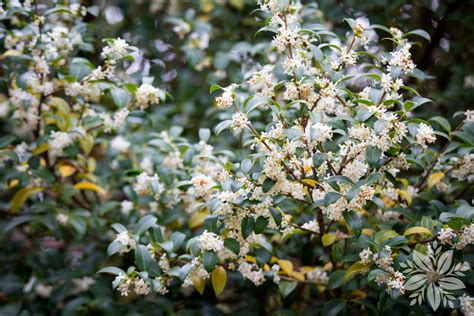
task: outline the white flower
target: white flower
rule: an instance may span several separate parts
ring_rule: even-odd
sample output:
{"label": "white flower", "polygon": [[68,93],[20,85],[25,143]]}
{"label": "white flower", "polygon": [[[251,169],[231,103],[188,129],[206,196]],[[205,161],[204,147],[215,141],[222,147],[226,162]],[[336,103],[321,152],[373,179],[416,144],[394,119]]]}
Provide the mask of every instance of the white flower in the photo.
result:
{"label": "white flower", "polygon": [[470,297],[465,292],[462,296],[458,297],[460,304],[460,308],[463,314],[467,316],[473,316],[474,314],[474,297]]}
{"label": "white flower", "polygon": [[60,132],[52,131],[50,137],[49,141],[48,139],[49,148],[53,150],[60,151],[74,142],[74,139],[72,135],[66,132]]}
{"label": "white flower", "polygon": [[242,130],[244,128],[250,123],[246,115],[241,112],[236,112],[238,113],[233,114],[232,119],[232,123],[231,127],[233,131],[237,134],[239,134]]}
{"label": "white flower", "polygon": [[474,122],[474,110],[466,110],[464,114],[465,114],[466,118],[464,119],[464,123],[470,123]]}
{"label": "white flower", "polygon": [[343,170],[342,174],[350,179],[354,182],[357,182],[361,177],[365,175],[368,170],[368,165],[360,159],[354,159],[354,160],[346,165]]}
{"label": "white flower", "polygon": [[257,286],[261,285],[264,281],[264,274],[262,269],[260,268],[255,264],[250,264],[244,261],[244,262],[240,263],[238,270],[242,275],[245,278],[249,280],[255,284]]}
{"label": "white flower", "polygon": [[359,254],[360,259],[363,264],[366,265],[370,264],[371,260],[371,255],[372,257],[373,253],[370,249],[371,248],[367,248],[367,249],[362,250]]}
{"label": "white flower", "polygon": [[124,231],[120,233],[119,233],[114,241],[114,242],[118,242],[122,244],[124,246],[121,250],[120,248],[119,254],[122,254],[128,252],[136,247],[136,243],[135,239],[131,238],[130,233],[129,235],[128,231]]}
{"label": "white flower", "polygon": [[166,273],[170,268],[170,264],[166,254],[165,252],[160,258],[158,264],[162,271]]}
{"label": "white flower", "polygon": [[416,142],[422,146],[423,148],[427,148],[427,144],[429,143],[433,143],[436,141],[436,137],[434,136],[434,132],[432,128],[428,125],[421,122],[417,130],[416,138]]}
{"label": "white flower", "polygon": [[195,197],[203,197],[210,192],[210,191],[215,184],[211,177],[201,174],[199,174],[191,179],[191,182],[193,185]]}
{"label": "white flower", "polygon": [[315,220],[311,220],[311,221],[304,223],[301,227],[304,229],[306,229],[316,233],[319,233],[320,231],[319,225],[317,221]]}
{"label": "white flower", "polygon": [[399,67],[406,73],[412,72],[414,70],[415,66],[411,58],[410,47],[411,49],[411,44],[405,43],[404,45],[400,47],[395,51],[390,53],[391,54],[391,58],[389,62],[389,66]]}
{"label": "white flower", "polygon": [[134,290],[137,295],[147,295],[151,292],[151,288],[149,284],[145,282],[142,278],[138,277],[137,276],[134,280]]}
{"label": "white flower", "polygon": [[221,251],[224,247],[224,242],[222,238],[218,235],[214,233],[213,233],[206,230],[197,239],[199,247],[202,250],[209,251],[213,251],[217,252]]}
{"label": "white flower", "polygon": [[464,225],[461,229],[458,235],[458,242],[454,246],[458,249],[462,249],[466,247],[466,246],[470,244],[474,244],[474,224],[469,224],[471,225]]}
{"label": "white flower", "polygon": [[315,145],[318,143],[323,142],[326,140],[331,140],[333,135],[332,129],[333,128],[328,125],[323,123],[315,123],[315,124],[307,126],[305,132],[307,138],[311,140],[311,142]]}
{"label": "white flower", "polygon": [[140,195],[145,195],[149,194],[153,192],[157,198],[165,190],[164,185],[159,182],[159,178],[157,174],[150,176],[145,172],[142,172],[137,178],[133,186],[136,193]]}
{"label": "white flower", "polygon": [[69,217],[65,214],[64,213],[60,213],[56,215],[56,220],[61,224],[65,226],[67,225],[69,221]]}
{"label": "white flower", "polygon": [[118,38],[116,39],[112,39],[109,44],[103,48],[101,55],[103,58],[112,60],[117,60],[121,59],[127,55],[129,54],[131,48],[132,48],[124,39]]}
{"label": "white flower", "polygon": [[223,88],[224,93],[223,91],[222,95],[216,98],[216,103],[218,108],[223,109],[230,107],[233,104],[234,100],[234,93],[233,91],[237,85],[233,84],[225,88]]}
{"label": "white flower", "polygon": [[75,287],[73,291],[75,294],[88,291],[91,285],[95,284],[95,279],[91,277],[89,277],[85,276],[87,277],[77,278],[73,279],[72,281]]}
{"label": "white flower", "polygon": [[306,276],[308,280],[321,285],[327,284],[329,278],[327,274],[324,270],[319,267],[315,267],[314,271],[308,272]]}
{"label": "white flower", "polygon": [[121,202],[121,211],[123,215],[128,216],[130,212],[131,211],[132,211],[134,207],[134,203],[128,200],[125,200]]}
{"label": "white flower", "polygon": [[52,291],[52,286],[41,283],[35,286],[35,290],[36,294],[44,298],[48,298],[50,295]]}
{"label": "white flower", "polygon": [[437,237],[443,245],[451,241],[452,239],[452,238],[456,237],[456,235],[453,229],[452,229],[448,227],[441,229]]}
{"label": "white flower", "polygon": [[144,83],[137,89],[136,94],[136,99],[137,105],[142,109],[147,109],[150,103],[159,104],[160,100],[160,96],[164,93],[159,90],[159,89],[154,87],[150,84],[146,83]]}
{"label": "white flower", "polygon": [[119,135],[112,139],[110,145],[112,149],[121,153],[127,153],[131,145],[132,144],[123,137],[124,136]]}

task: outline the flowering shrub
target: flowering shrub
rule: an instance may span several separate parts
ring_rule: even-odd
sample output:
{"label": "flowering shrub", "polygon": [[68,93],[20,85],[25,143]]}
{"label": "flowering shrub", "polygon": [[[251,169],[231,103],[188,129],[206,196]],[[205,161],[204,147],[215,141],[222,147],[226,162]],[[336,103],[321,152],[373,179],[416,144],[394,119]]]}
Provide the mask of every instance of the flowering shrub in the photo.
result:
{"label": "flowering shrub", "polygon": [[[455,308],[470,316],[474,309],[469,287],[472,283],[470,246],[474,241],[473,207],[468,203],[473,174],[474,112],[457,113],[451,121],[436,115],[427,121],[417,117],[419,110],[431,103],[412,87],[413,82],[425,77],[410,57],[415,40],[429,40],[429,35],[420,29],[408,32],[347,18],[349,32],[343,39],[325,26],[314,22],[315,6],[292,1],[259,1],[260,10],[254,14],[266,21],[256,38],[270,32],[272,41],[260,40],[268,58],[241,75],[246,80],[223,87],[210,86],[221,121],[211,130],[201,127],[198,142],[189,142],[178,125],[160,132],[149,125],[157,116],[149,107],[167,99],[164,91],[153,86],[152,79],[132,72],[139,50],[120,38],[105,40],[98,67],[83,56],[93,53],[82,17],[95,11],[74,4],[44,11],[42,7],[10,4],[3,16],[6,21],[2,67],[8,79],[1,111],[9,120],[1,141],[4,186],[12,218],[3,231],[17,231],[21,240],[46,233],[56,235],[61,245],[45,245],[50,239],[33,240],[43,247],[72,247],[81,238],[98,238],[97,248],[101,249],[110,236],[101,236],[109,222],[116,235],[108,247],[109,262],[99,257],[100,273],[113,274],[117,301],[144,295],[199,300],[193,289],[205,296],[208,283],[228,313],[238,311],[246,293],[234,304],[230,297],[247,289],[262,296],[265,312],[285,307],[298,311],[307,310],[325,315],[402,313],[412,309],[420,313]],[[33,273],[23,292],[61,302],[65,296],[94,290],[96,270],[75,265],[76,273],[61,278],[45,268]],[[176,34],[186,40],[184,49],[191,61],[207,47],[209,35],[197,25],[194,33],[185,20],[172,20]],[[65,306],[71,310],[87,304],[90,310],[108,311],[111,307],[82,295]],[[228,144],[225,134],[233,134],[237,149]],[[80,249],[81,254],[95,250]]]}

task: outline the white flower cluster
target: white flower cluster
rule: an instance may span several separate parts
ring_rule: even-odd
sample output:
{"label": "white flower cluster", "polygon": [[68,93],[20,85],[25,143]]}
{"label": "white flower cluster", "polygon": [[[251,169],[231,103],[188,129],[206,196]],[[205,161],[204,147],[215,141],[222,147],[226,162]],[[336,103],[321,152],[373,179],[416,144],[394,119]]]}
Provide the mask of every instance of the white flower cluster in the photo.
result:
{"label": "white flower cluster", "polygon": [[261,285],[265,281],[265,277],[262,269],[260,268],[255,264],[251,264],[245,261],[239,264],[238,269],[238,270],[244,278],[249,280],[257,286]]}
{"label": "white flower cluster", "polygon": [[144,83],[137,89],[136,94],[136,101],[138,106],[142,109],[146,109],[149,105],[150,103],[159,104],[160,100],[160,96],[163,94],[159,89],[154,87],[150,84],[146,83]]}
{"label": "white flower cluster", "polygon": [[218,252],[224,249],[224,242],[222,238],[218,235],[214,233],[213,233],[206,230],[197,238],[198,244],[200,249],[206,251],[211,251]]}
{"label": "white flower cluster", "polygon": [[116,38],[118,39],[111,39],[107,40],[108,44],[108,45],[103,48],[101,55],[103,58],[108,60],[114,62],[121,59],[130,54],[131,51],[133,47],[128,44],[125,40],[121,38]]}
{"label": "white flower cluster", "polygon": [[119,253],[121,254],[126,253],[136,248],[136,243],[135,239],[132,238],[128,232],[129,231],[124,231],[120,233],[119,233],[114,241],[114,242],[118,242],[122,244],[124,246],[120,249]]}
{"label": "white flower cluster", "polygon": [[237,86],[234,84],[227,87],[223,88],[223,92],[222,95],[216,98],[216,103],[218,108],[224,109],[230,107],[234,102],[234,90]]}
{"label": "white flower cluster", "polygon": [[148,175],[146,172],[142,172],[137,178],[133,186],[135,192],[140,195],[148,195],[152,193],[157,200],[162,193],[163,193],[165,189],[164,185],[160,181],[159,175],[155,174],[152,176]]}
{"label": "white flower cluster", "polygon": [[132,289],[138,295],[147,295],[151,293],[151,288],[149,284],[145,280],[138,276],[134,277],[128,276],[124,274],[119,274],[121,275],[117,275],[113,283],[122,296],[128,296]]}

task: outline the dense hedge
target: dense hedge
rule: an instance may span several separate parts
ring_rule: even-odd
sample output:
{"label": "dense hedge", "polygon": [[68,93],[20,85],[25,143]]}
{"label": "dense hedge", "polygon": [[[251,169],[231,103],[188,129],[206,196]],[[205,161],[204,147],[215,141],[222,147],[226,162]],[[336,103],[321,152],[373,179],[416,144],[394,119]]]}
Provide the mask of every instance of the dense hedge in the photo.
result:
{"label": "dense hedge", "polygon": [[8,1],[0,12],[1,25],[0,150],[0,212],[0,242],[5,246],[0,258],[0,315],[77,315],[234,314],[386,314],[473,313],[472,245],[474,238],[472,195],[473,170],[474,112],[469,110],[472,82],[467,54],[470,15],[458,16],[471,5],[467,2],[424,3],[348,1],[341,6],[332,2],[260,1],[256,3],[236,0],[227,2],[208,1],[81,4],[63,1],[51,6],[27,1]]}

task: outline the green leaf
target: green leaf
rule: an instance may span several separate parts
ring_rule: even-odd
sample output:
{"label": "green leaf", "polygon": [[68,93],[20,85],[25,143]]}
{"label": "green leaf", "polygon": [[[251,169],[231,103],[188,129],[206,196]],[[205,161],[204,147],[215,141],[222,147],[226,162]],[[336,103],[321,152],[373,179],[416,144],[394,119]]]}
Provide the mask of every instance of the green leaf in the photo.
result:
{"label": "green leaf", "polygon": [[114,242],[110,243],[107,249],[107,252],[108,256],[112,256],[114,254],[118,252],[125,247],[125,245],[118,241],[112,241]]}
{"label": "green leaf", "polygon": [[296,287],[298,282],[296,281],[280,281],[279,286],[279,290],[283,297],[287,297]]}
{"label": "green leaf", "polygon": [[135,250],[135,260],[138,268],[142,271],[148,271],[149,268],[151,264],[152,259],[150,254],[146,246],[142,245],[137,245],[136,249]]}
{"label": "green leaf", "polygon": [[345,270],[336,270],[338,271],[334,271],[330,276],[328,280],[328,289],[331,290],[339,287],[343,285],[344,284],[344,280]]}
{"label": "green leaf", "polygon": [[255,222],[254,228],[254,232],[257,234],[259,234],[263,232],[267,227],[268,223],[268,221],[265,217],[261,216],[259,216]]}
{"label": "green leaf", "polygon": [[139,235],[143,234],[143,233],[151,227],[156,224],[157,220],[156,217],[155,217],[151,215],[147,215],[142,218],[139,221],[135,227],[135,233]]}
{"label": "green leaf", "polygon": [[219,296],[224,289],[226,285],[227,279],[226,271],[223,267],[219,266],[219,267],[215,268],[212,273],[211,275],[211,279],[213,287],[216,297]]}
{"label": "green leaf", "polygon": [[364,265],[362,262],[358,261],[351,265],[345,273],[344,276],[344,282],[346,282],[354,277],[358,274],[368,273],[370,266],[368,265]]}
{"label": "green leaf", "polygon": [[442,117],[438,116],[428,119],[430,120],[428,121],[435,122],[440,125],[443,129],[449,133],[450,131],[451,133],[451,126],[448,120]]}
{"label": "green leaf", "polygon": [[5,147],[9,145],[14,141],[15,141],[16,137],[11,135],[5,135],[7,136],[0,137],[0,149]]}
{"label": "green leaf", "polygon": [[325,195],[324,200],[324,205],[327,206],[328,206],[332,204],[338,200],[342,195],[336,192],[329,192]]}
{"label": "green leaf", "polygon": [[173,243],[173,251],[177,251],[180,248],[184,241],[186,237],[186,236],[184,233],[180,232],[174,232],[170,237],[170,238]]}
{"label": "green leaf", "polygon": [[215,134],[218,135],[224,130],[228,128],[232,125],[232,120],[225,120],[217,125],[214,129]]}
{"label": "green leaf", "polygon": [[245,240],[251,233],[252,233],[254,225],[254,218],[252,217],[246,217],[242,219],[241,224],[242,235]]}
{"label": "green leaf", "polygon": [[201,141],[206,142],[210,139],[210,130],[207,128],[200,128],[199,131],[199,137]]}
{"label": "green leaf", "polygon": [[370,166],[375,166],[377,162],[378,162],[381,156],[382,152],[378,147],[372,146],[367,146],[366,151],[366,156],[365,154],[366,160]]}
{"label": "green leaf", "polygon": [[231,250],[234,254],[239,255],[240,253],[240,246],[239,242],[235,239],[231,238],[226,238],[224,241],[224,245],[227,249]]}
{"label": "green leaf", "polygon": [[217,224],[218,222],[218,217],[214,215],[215,216],[208,216],[204,219],[204,223],[205,227],[208,232],[219,233],[219,229]]}
{"label": "green leaf", "polygon": [[82,62],[75,62],[77,63],[72,63],[69,68],[71,76],[72,76],[78,81],[82,80],[85,77],[91,73],[92,71],[91,67],[86,63]]}
{"label": "green leaf", "polygon": [[210,272],[213,270],[217,263],[218,257],[217,258],[217,253],[213,251],[203,251],[202,256],[203,264],[205,269],[209,272]]}
{"label": "green leaf", "polygon": [[210,94],[211,94],[217,90],[221,90],[224,89],[220,86],[216,84],[213,84],[210,88]]}
{"label": "green leaf", "polygon": [[120,88],[113,88],[110,93],[113,100],[115,104],[118,108],[125,108],[131,103],[132,99],[132,95],[126,89]]}
{"label": "green leaf", "polygon": [[342,213],[345,220],[349,226],[352,230],[356,237],[360,237],[362,230],[362,221],[360,217],[356,212],[352,211],[346,211]]}
{"label": "green leaf", "polygon": [[336,242],[337,238],[338,237],[334,234],[330,233],[327,233],[322,236],[322,243],[325,247],[329,246],[335,242]]}
{"label": "green leaf", "polygon": [[99,270],[97,273],[108,273],[116,275],[124,274],[124,275],[126,274],[124,270],[121,269],[113,266],[107,266],[109,267],[105,267]]}
{"label": "green leaf", "polygon": [[425,31],[420,29],[416,29],[416,30],[411,31],[405,34],[404,37],[407,37],[411,35],[416,35],[421,37],[425,39],[430,42],[431,40],[430,34]]}
{"label": "green leaf", "polygon": [[333,299],[325,304],[323,308],[322,315],[327,316],[335,316],[339,314],[345,307],[345,304],[343,300],[337,299]]}
{"label": "green leaf", "polygon": [[241,169],[243,173],[247,173],[251,170],[253,166],[253,162],[249,159],[245,159],[241,162],[241,166],[240,169]]}

